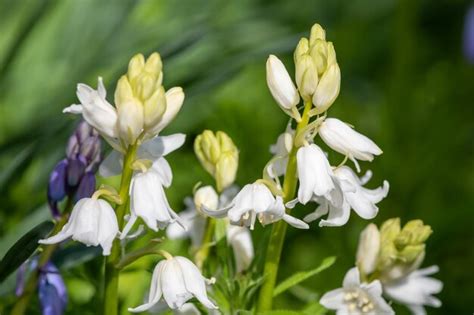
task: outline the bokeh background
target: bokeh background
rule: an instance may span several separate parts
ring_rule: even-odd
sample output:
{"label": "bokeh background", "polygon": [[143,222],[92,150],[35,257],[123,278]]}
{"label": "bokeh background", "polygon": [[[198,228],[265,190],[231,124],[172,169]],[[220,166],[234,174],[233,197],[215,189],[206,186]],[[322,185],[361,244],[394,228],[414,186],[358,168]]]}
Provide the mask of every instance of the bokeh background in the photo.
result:
{"label": "bokeh background", "polygon": [[[437,275],[446,285],[440,297],[444,304],[441,309],[429,309],[429,314],[472,314],[474,292],[474,170],[473,157],[474,135],[474,68],[464,57],[462,49],[464,18],[471,2],[458,0],[383,0],[325,1],[321,0],[159,1],[92,1],[1,0],[0,6],[0,255],[27,230],[50,215],[45,203],[47,179],[56,162],[63,157],[67,138],[78,122],[77,117],[61,115],[62,108],[76,101],[75,86],[80,81],[95,86],[98,74],[103,77],[111,99],[118,76],[125,72],[128,61],[135,53],[160,52],[164,61],[164,87],[182,86],[186,94],[185,104],[178,117],[164,133],[185,132],[188,138],[184,147],[168,157],[174,172],[174,183],[167,193],[175,210],[183,209],[183,198],[190,194],[196,182],[210,183],[211,179],[201,168],[192,152],[193,138],[204,129],[223,130],[232,137],[240,149],[239,184],[243,185],[260,177],[262,169],[270,157],[269,146],[285,127],[287,119],[270,96],[265,79],[265,60],[270,53],[278,55],[292,72],[292,52],[299,38],[308,34],[313,23],[318,22],[326,28],[329,40],[334,41],[342,74],[341,94],[329,114],[354,124],[358,130],[372,138],[384,150],[384,154],[371,163],[363,163],[363,168],[374,170],[373,188],[387,178],[391,185],[389,197],[380,204],[380,215],[374,220],[377,224],[390,217],[401,217],[403,222],[417,218],[432,226],[434,233],[428,242],[425,266],[439,264],[441,271]],[[280,277],[317,266],[325,256],[336,255],[338,259],[332,268],[304,283],[306,291],[292,292],[278,297],[277,308],[298,309],[301,305],[296,295],[330,290],[339,286],[346,271],[353,265],[358,235],[367,223],[353,214],[348,225],[341,228],[319,228],[313,223],[310,232],[290,229],[284,248]],[[90,261],[86,266],[63,270],[71,298],[66,314],[95,314],[91,306],[98,292],[84,274],[100,271],[100,263]],[[134,303],[139,302],[151,276],[147,273],[131,279],[134,289],[122,294]],[[11,299],[12,277],[0,288],[1,298]],[[310,206],[294,213],[300,217],[314,209]],[[256,240],[267,230],[259,227],[254,235]],[[333,164],[341,160],[341,156],[330,155]]]}

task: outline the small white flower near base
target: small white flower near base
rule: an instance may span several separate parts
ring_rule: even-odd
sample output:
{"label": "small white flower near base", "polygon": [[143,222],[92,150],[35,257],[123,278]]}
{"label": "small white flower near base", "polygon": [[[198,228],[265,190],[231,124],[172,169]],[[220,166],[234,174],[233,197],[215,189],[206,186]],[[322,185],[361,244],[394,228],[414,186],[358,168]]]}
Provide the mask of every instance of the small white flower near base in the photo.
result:
{"label": "small white flower near base", "polygon": [[404,304],[411,310],[414,315],[423,315],[427,313],[423,306],[440,307],[442,301],[431,295],[440,293],[443,287],[443,283],[438,279],[426,277],[439,271],[438,266],[432,266],[427,268],[417,270],[411,273],[407,276],[394,282],[384,283],[384,291],[387,297],[388,297],[399,303]]}
{"label": "small white flower near base", "polygon": [[82,243],[88,246],[96,246],[101,245],[104,257],[110,255],[112,244],[119,230],[116,215],[109,203],[104,200],[92,198],[83,198],[76,203],[66,224],[59,233],[46,239],[38,241],[41,244],[55,244],[63,241],[70,237],[74,240]]}
{"label": "small white flower near base", "polygon": [[320,300],[321,305],[328,309],[335,310],[337,314],[346,315],[359,315],[363,314],[378,315],[388,315],[395,314],[392,308],[382,297],[382,286],[380,281],[376,280],[370,283],[360,283],[360,275],[356,266],[347,272],[344,279],[342,288],[336,289],[324,294]]}
{"label": "small white flower near base", "polygon": [[147,311],[160,301],[163,298],[169,307],[174,310],[180,308],[189,300],[194,297],[208,309],[217,309],[217,306],[208,298],[206,290],[206,283],[211,283],[213,282],[204,278],[197,267],[187,258],[178,256],[174,257],[169,256],[166,260],[160,261],[155,268],[152,277],[148,302],[135,308],[129,308],[128,310],[134,313]]}

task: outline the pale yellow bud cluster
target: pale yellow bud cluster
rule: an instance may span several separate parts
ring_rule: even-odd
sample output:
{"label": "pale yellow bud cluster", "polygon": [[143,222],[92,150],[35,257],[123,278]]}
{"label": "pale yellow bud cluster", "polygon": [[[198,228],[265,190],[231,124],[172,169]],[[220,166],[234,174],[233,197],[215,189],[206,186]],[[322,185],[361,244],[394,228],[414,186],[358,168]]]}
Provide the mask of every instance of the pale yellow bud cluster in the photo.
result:
{"label": "pale yellow bud cluster", "polygon": [[232,184],[235,180],[238,166],[238,150],[230,137],[225,133],[221,131],[218,131],[214,134],[211,130],[206,130],[194,140],[194,150],[196,155],[204,168],[215,178],[218,191],[221,191]]}
{"label": "pale yellow bud cluster", "polygon": [[422,220],[414,220],[407,222],[402,229],[399,218],[392,218],[383,223],[379,231],[374,224],[370,224],[361,234],[357,256],[357,264],[365,277],[375,273],[382,280],[391,280],[400,278],[419,267],[423,260],[425,255],[425,243],[432,232],[431,227],[423,224]]}
{"label": "pale yellow bud cluster", "polygon": [[330,107],[337,97],[339,93],[341,76],[339,67],[337,63],[335,50],[332,42],[326,41],[325,31],[319,24],[315,24],[311,30],[310,39],[302,38],[299,42],[294,52],[295,72],[296,83],[300,94],[305,101],[312,101],[315,107],[315,114],[323,113]]}
{"label": "pale yellow bud cluster", "polygon": [[142,54],[137,54],[130,60],[127,73],[119,79],[115,93],[115,102],[118,114],[118,125],[120,138],[128,144],[134,143],[142,132],[146,132],[153,129],[161,120],[167,108],[167,101],[164,87],[162,85],[163,77],[161,56],[157,53],[153,53],[146,60]]}

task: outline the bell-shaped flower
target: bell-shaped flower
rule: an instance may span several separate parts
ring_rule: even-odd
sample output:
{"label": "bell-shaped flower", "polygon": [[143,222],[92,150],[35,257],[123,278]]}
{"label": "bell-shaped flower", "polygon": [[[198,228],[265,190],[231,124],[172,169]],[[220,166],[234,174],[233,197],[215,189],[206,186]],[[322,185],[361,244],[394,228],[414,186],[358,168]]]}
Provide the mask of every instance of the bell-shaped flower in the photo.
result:
{"label": "bell-shaped flower", "polygon": [[173,211],[168,202],[163,186],[169,187],[172,179],[171,169],[165,159],[161,158],[155,162],[151,168],[143,172],[135,174],[132,179],[130,189],[130,207],[131,215],[121,235],[121,239],[125,238],[137,219],[141,218],[149,228],[155,231],[166,228],[169,224],[176,221],[180,222],[179,216]]}
{"label": "bell-shaped flower", "polygon": [[165,260],[160,261],[155,268],[152,277],[148,302],[138,307],[127,309],[134,313],[147,311],[160,301],[162,297],[171,309],[177,309],[182,307],[191,298],[196,297],[207,309],[217,309],[217,307],[207,296],[206,287],[206,283],[210,284],[213,282],[204,278],[197,267],[188,259],[184,257],[177,256],[175,257],[169,257]]}
{"label": "bell-shaped flower", "polygon": [[300,220],[290,215],[286,214],[282,198],[280,196],[274,197],[269,189],[266,185],[257,182],[245,185],[235,197],[228,207],[214,211],[203,208],[203,212],[210,216],[220,218],[227,216],[231,224],[249,227],[253,230],[256,219],[263,225],[271,224],[282,219],[289,224],[297,228],[306,229],[310,227],[307,224]]}
{"label": "bell-shaped flower", "polygon": [[335,118],[327,118],[320,126],[318,132],[325,143],[334,150],[346,156],[354,162],[358,171],[360,171],[358,163],[356,159],[364,161],[373,161],[374,155],[378,155],[382,154],[382,150],[371,140],[367,137],[357,132],[345,123]]}
{"label": "bell-shaped flower", "polygon": [[272,95],[275,100],[282,109],[285,112],[296,119],[297,109],[296,111],[296,106],[299,102],[300,98],[297,90],[289,74],[280,59],[273,55],[270,55],[267,60],[266,65],[266,74],[267,84]]}
{"label": "bell-shaped flower", "polygon": [[335,199],[334,193],[336,186],[333,179],[334,175],[332,169],[326,156],[319,146],[315,144],[309,144],[298,149],[297,154],[297,169],[299,181],[298,200],[301,204],[305,204],[314,197],[323,197],[329,200]]}
{"label": "bell-shaped flower", "polygon": [[395,313],[389,304],[382,298],[382,286],[380,281],[376,280],[369,283],[361,283],[358,269],[355,267],[348,271],[343,280],[343,287],[338,289],[333,290],[323,295],[319,302],[326,308],[331,310],[335,310],[337,314],[351,314],[390,315]]}
{"label": "bell-shaped flower", "polygon": [[237,272],[241,272],[247,269],[251,264],[254,257],[254,251],[253,244],[250,232],[248,228],[233,225],[229,225],[227,229],[227,242],[232,246],[234,254],[236,265]]}
{"label": "bell-shaped flower", "polygon": [[432,266],[427,268],[417,270],[411,273],[407,276],[398,280],[392,282],[384,283],[384,294],[391,299],[408,307],[414,315],[425,315],[426,312],[423,306],[440,307],[442,301],[431,295],[440,293],[443,287],[443,283],[439,280],[428,276],[438,272],[438,266]]}
{"label": "bell-shaped flower", "polygon": [[77,87],[77,96],[81,104],[74,104],[68,107],[63,110],[64,113],[81,114],[86,121],[103,135],[107,137],[114,138],[118,138],[118,124],[117,126],[118,117],[116,109],[106,100],[106,91],[101,77],[98,78],[98,87],[96,91],[89,86],[81,83]]}
{"label": "bell-shaped flower", "polygon": [[115,213],[109,203],[104,200],[92,198],[83,198],[76,203],[66,224],[59,233],[46,239],[38,241],[41,244],[53,244],[61,242],[70,237],[74,240],[81,242],[88,246],[101,246],[103,250],[103,256],[109,256],[113,241],[118,233],[118,225]]}
{"label": "bell-shaped flower", "polygon": [[[370,171],[360,179],[347,165],[334,169],[336,193],[337,198],[329,199],[325,197],[316,197],[313,199],[321,205],[312,213],[308,215],[303,219],[307,222],[311,222],[325,215],[329,215],[326,220],[321,220],[319,226],[341,226],[347,223],[350,216],[350,210],[351,208],[361,217],[368,220],[373,218],[377,215],[378,211],[377,203],[387,196],[389,188],[388,182],[384,181],[383,186],[372,190],[363,187],[370,179],[372,174]],[[335,203],[334,200],[339,198],[340,195],[342,198],[342,202]]]}

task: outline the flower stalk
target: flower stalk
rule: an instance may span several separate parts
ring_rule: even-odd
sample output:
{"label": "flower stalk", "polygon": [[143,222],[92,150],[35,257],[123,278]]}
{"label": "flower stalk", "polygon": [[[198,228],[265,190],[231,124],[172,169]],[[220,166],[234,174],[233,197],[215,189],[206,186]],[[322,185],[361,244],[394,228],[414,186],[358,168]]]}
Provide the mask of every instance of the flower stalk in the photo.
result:
{"label": "flower stalk", "polygon": [[[110,256],[105,258],[104,296],[103,299],[103,314],[116,315],[118,312],[118,279],[120,270],[115,266],[120,263],[121,256],[120,243],[120,239],[115,239],[112,247]],[[135,159],[138,146],[137,143],[129,146],[126,154],[124,158],[122,175],[120,184],[119,195],[122,202],[116,209],[116,214],[120,231],[122,230],[124,223],[124,217],[129,203],[128,201],[130,185],[133,173],[132,165]]]}
{"label": "flower stalk", "polygon": [[[281,254],[286,232],[287,224],[283,221],[278,221],[273,225],[265,259],[264,270],[264,280],[260,292],[257,307],[257,312],[264,312],[272,309],[273,296],[273,292],[276,282]],[[296,155],[298,147],[294,144],[289,155],[287,169],[284,177],[283,188],[284,203],[294,199],[297,185],[297,171]],[[310,117],[309,113],[312,107],[312,101],[306,101],[301,121],[297,125],[295,136],[308,125]],[[290,213],[290,209],[286,209],[286,213]]]}

